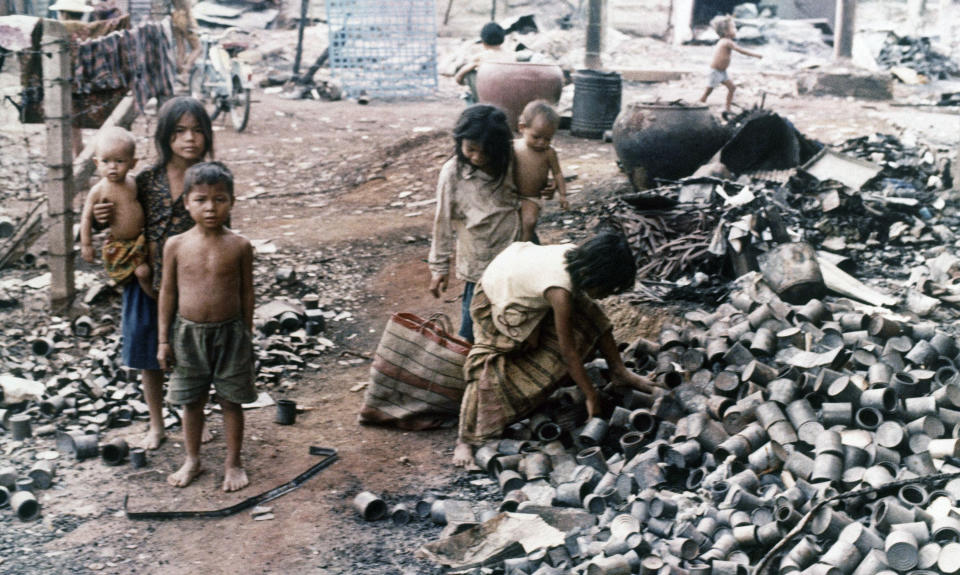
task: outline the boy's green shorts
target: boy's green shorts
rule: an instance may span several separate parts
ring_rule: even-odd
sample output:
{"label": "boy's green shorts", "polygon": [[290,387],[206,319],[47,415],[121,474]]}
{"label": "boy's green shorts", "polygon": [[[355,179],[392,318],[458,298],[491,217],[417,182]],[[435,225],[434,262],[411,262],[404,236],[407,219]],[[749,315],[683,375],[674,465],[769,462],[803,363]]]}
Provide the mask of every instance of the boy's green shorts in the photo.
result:
{"label": "boy's green shorts", "polygon": [[171,342],[174,355],[174,369],[168,386],[167,401],[177,405],[191,404],[206,398],[211,382],[219,398],[237,404],[250,403],[256,400],[257,394],[254,383],[255,377],[255,365],[251,335],[240,318],[212,323],[199,323],[184,319],[178,315],[173,326]]}

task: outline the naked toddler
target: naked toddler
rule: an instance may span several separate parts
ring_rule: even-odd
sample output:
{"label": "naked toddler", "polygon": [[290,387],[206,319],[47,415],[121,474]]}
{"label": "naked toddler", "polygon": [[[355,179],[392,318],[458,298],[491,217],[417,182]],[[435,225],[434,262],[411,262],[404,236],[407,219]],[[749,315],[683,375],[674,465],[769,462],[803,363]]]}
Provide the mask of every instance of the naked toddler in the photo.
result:
{"label": "naked toddler", "polygon": [[[559,115],[546,100],[536,100],[526,105],[519,119],[518,129],[522,137],[515,140],[513,144],[515,160],[515,183],[521,199],[521,220],[522,228],[520,241],[532,241],[535,237],[535,227],[545,199],[550,199],[556,191],[561,208],[565,210],[569,208],[564,181],[556,152],[551,146],[552,139],[559,125]],[[550,181],[551,173],[553,177],[552,185]]]}
{"label": "naked toddler", "polygon": [[92,263],[94,259],[92,236],[94,206],[103,203],[112,203],[114,207],[109,222],[109,235],[102,248],[102,256],[107,273],[119,285],[126,283],[131,277],[135,277],[149,297],[155,297],[152,285],[147,243],[143,233],[144,223],[143,209],[137,199],[137,192],[134,178],[129,172],[136,165],[134,136],[125,129],[115,127],[103,130],[98,138],[94,160],[101,178],[86,197],[81,218],[81,255],[85,261]]}
{"label": "naked toddler", "polygon": [[250,241],[225,227],[234,203],[233,179],[229,170],[218,161],[195,164],[186,171],[184,182],[185,206],[196,224],[187,231],[169,238],[164,246],[162,280],[158,304],[159,328],[158,360],[162,369],[173,367],[167,398],[172,403],[184,406],[183,424],[186,461],[180,469],[167,478],[171,485],[184,488],[203,471],[198,454],[204,422],[204,408],[212,382],[222,408],[227,446],[223,490],[228,492],[244,488],[249,482],[241,463],[244,418],[241,404],[256,401],[252,338],[254,298],[252,272],[253,250]]}
{"label": "naked toddler", "polygon": [[712,62],[708,86],[700,100],[704,104],[714,88],[721,84],[727,87],[728,91],[725,106],[725,111],[730,113],[736,85],[728,78],[727,70],[731,62],[733,51],[757,58],[762,58],[762,55],[742,48],[736,44],[734,40],[737,31],[735,23],[730,15],[714,17],[711,24],[720,38],[716,46]]}

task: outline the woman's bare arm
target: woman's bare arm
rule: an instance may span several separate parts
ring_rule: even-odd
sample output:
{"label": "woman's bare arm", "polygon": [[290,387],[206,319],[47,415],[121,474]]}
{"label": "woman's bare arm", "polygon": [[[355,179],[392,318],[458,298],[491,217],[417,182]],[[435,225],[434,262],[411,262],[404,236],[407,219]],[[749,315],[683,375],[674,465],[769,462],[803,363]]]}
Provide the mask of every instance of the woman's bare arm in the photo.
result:
{"label": "woman's bare arm", "polygon": [[572,320],[572,314],[573,298],[571,293],[565,289],[558,287],[552,287],[547,289],[544,295],[551,305],[553,310],[555,323],[562,355],[570,376],[586,397],[587,410],[590,417],[599,416],[601,412],[598,391],[584,368],[582,358],[575,347]]}

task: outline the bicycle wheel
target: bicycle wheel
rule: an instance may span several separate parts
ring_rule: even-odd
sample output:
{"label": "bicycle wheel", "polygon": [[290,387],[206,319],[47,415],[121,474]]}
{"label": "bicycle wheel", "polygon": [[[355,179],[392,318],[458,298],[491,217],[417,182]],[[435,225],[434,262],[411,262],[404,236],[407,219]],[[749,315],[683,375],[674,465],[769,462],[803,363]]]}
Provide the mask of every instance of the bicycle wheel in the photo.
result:
{"label": "bicycle wheel", "polygon": [[230,115],[232,124],[236,131],[243,131],[248,123],[250,107],[251,91],[242,87],[240,79],[234,76],[232,80],[232,84],[230,102]]}
{"label": "bicycle wheel", "polygon": [[215,96],[210,92],[209,83],[211,79],[207,66],[201,64],[194,66],[190,73],[188,87],[191,96],[201,102],[212,120],[218,116],[220,111],[220,106]]}

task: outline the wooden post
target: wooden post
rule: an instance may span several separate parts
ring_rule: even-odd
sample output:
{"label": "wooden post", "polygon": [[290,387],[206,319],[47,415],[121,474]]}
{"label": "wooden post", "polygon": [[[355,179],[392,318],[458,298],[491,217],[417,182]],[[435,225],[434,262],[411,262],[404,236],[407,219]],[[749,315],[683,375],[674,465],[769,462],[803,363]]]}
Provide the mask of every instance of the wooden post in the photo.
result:
{"label": "wooden post", "polygon": [[601,69],[603,66],[602,61],[602,57],[604,34],[606,0],[589,0],[588,9],[588,19],[586,39],[585,56],[584,66],[588,69]]}
{"label": "wooden post", "polygon": [[45,54],[43,61],[44,109],[46,128],[47,156],[47,174],[44,186],[48,201],[48,217],[50,221],[47,236],[51,278],[49,299],[52,309],[59,309],[70,304],[75,294],[74,273],[73,227],[73,183],[71,131],[72,102],[68,37],[65,27],[58,21],[46,19],[43,23],[42,49]]}
{"label": "wooden post", "polygon": [[449,20],[451,10],[454,0],[448,0],[448,3],[445,11],[443,23],[445,25],[447,25]]}
{"label": "wooden post", "polygon": [[834,38],[834,55],[835,59],[849,59],[852,55],[853,38],[855,31],[856,0],[836,0],[836,13],[835,24],[836,28]]}
{"label": "wooden post", "polygon": [[298,39],[293,70],[293,75],[295,79],[299,76],[299,72],[302,58],[304,32],[309,9],[309,0],[301,0],[301,8],[300,19],[298,27]]}

